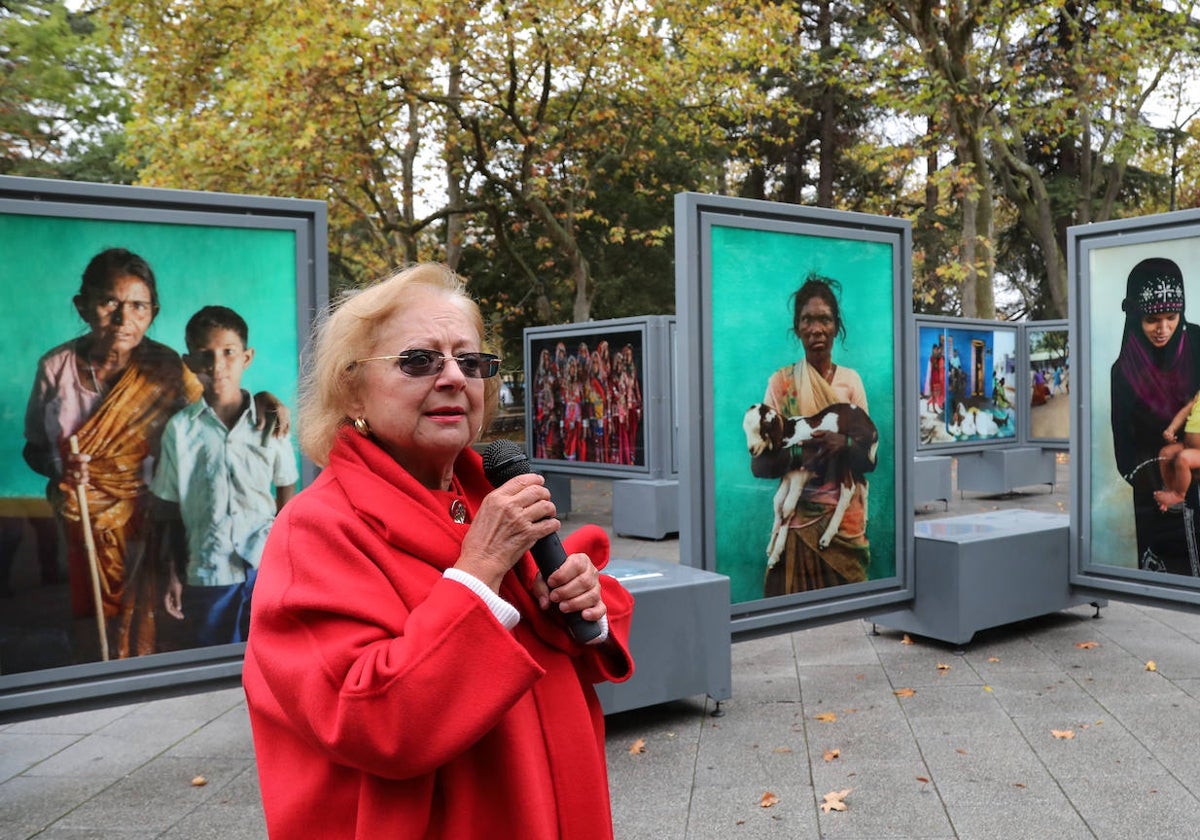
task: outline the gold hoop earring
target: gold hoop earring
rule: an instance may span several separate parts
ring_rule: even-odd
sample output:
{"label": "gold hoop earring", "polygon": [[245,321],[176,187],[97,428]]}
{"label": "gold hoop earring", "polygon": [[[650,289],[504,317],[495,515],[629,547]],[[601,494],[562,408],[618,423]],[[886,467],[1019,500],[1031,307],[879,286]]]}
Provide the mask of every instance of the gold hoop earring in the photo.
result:
{"label": "gold hoop earring", "polygon": [[370,437],[371,431],[367,421],[365,417],[359,416],[353,420],[353,427],[357,433],[364,437]]}

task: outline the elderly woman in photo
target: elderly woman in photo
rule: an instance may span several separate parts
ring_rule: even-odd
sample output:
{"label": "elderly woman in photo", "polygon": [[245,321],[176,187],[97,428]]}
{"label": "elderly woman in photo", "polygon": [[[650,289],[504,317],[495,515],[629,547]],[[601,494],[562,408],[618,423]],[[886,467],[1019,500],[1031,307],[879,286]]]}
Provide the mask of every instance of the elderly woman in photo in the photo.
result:
{"label": "elderly woman in photo", "polygon": [[[825,457],[841,453],[853,467],[853,474],[859,476],[845,512],[836,513],[841,492],[839,479],[819,472],[810,474],[800,493],[794,514],[781,526],[787,529],[780,561],[768,567],[764,580],[764,598],[866,581],[871,549],[867,536],[867,484],[865,475],[875,469],[876,436],[864,436],[857,441],[849,430],[844,432],[816,431],[811,441],[796,447],[768,448],[751,459],[752,474],[761,478],[780,478],[813,452],[822,449]],[[836,403],[850,404],[868,414],[867,396],[858,372],[833,360],[835,339],[846,334],[838,298],[839,284],[833,279],[811,273],[793,296],[793,331],[804,348],[804,358],[777,370],[769,380],[762,404],[786,417],[808,417]],[[828,545],[821,546],[825,532],[835,531]]]}
{"label": "elderly woman in photo", "polygon": [[[46,352],[40,359],[26,410],[24,459],[32,469],[48,478],[47,497],[65,524],[72,614],[78,618],[95,614],[83,528],[93,533],[103,615],[115,621],[115,656],[153,654],[156,645],[154,576],[144,566],[149,508],[148,486],[165,423],[177,410],[200,397],[203,388],[175,351],[145,335],[160,310],[155,274],[143,258],[123,248],[109,248],[95,255],[86,266],[73,305],[89,331]],[[277,435],[287,434],[289,416],[276,398],[266,393],[255,396],[263,410],[278,414]],[[89,521],[84,521],[76,487],[84,486]],[[75,439],[79,452],[72,452],[71,439]]]}
{"label": "elderly woman in photo", "polygon": [[[614,579],[598,572],[608,558],[607,534],[587,525],[566,539],[567,560],[549,579],[542,579],[528,549],[559,528],[550,495],[537,473],[522,474],[492,489],[473,444],[496,409],[498,358],[485,352],[482,318],[463,281],[445,266],[421,263],[347,298],[318,329],[301,399],[300,446],[324,471],[283,509],[269,536],[256,585],[244,675],[267,824],[272,837],[610,838],[612,834],[602,714],[592,682],[627,679],[633,666],[626,644],[633,599]],[[570,636],[563,615],[576,612],[601,624],[601,636],[585,646]]]}

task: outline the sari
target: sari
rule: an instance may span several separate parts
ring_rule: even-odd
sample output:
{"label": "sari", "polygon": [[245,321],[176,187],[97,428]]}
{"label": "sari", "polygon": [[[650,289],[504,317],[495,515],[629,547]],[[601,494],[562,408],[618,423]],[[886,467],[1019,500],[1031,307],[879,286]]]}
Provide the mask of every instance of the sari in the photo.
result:
{"label": "sari", "polygon": [[[815,477],[804,487],[795,513],[789,523],[784,550],[779,562],[767,571],[764,580],[764,598],[867,580],[870,550],[866,534],[867,514],[867,482],[858,483],[834,539],[827,548],[820,549],[818,540],[829,524],[840,492],[837,482]],[[764,401],[785,416],[808,416],[834,403],[849,402],[867,411],[865,390],[857,372],[839,365],[830,384],[804,360],[777,370],[770,379]]]}
{"label": "sari", "polygon": [[[157,591],[154,570],[147,561],[146,531],[149,519],[148,466],[157,454],[164,425],[176,411],[202,395],[202,386],[176,353],[165,346],[147,339],[138,347],[124,373],[96,409],[76,432],[80,451],[91,456],[86,497],[90,522],[83,522],[75,488],[64,481],[59,486],[65,493],[62,510],[68,535],[68,557],[73,580],[89,580],[88,561],[82,528],[91,527],[94,539],[103,613],[106,618],[118,618],[115,650],[117,658],[155,653],[155,606]],[[65,456],[70,451],[67,439],[59,442]]]}

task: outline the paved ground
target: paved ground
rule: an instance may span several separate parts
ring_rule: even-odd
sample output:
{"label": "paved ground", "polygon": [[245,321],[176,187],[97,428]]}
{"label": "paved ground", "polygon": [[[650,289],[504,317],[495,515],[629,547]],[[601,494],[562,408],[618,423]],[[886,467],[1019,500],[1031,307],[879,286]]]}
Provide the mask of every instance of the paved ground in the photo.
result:
{"label": "paved ground", "polygon": [[[978,634],[965,650],[887,630],[873,636],[871,623],[854,620],[733,646],[733,696],[713,718],[713,703],[702,696],[609,717],[609,761],[616,834],[619,839],[830,838],[845,840],[976,838],[1180,838],[1200,835],[1200,616],[1112,602],[1097,621],[1088,606]],[[51,840],[162,838],[265,838],[247,719],[240,689],[232,687],[195,694],[0,724],[0,839],[35,837]],[[1070,498],[1065,464],[1058,483],[999,498],[959,494],[945,511],[939,502],[921,507],[918,519],[1013,507],[1062,512]],[[589,519],[609,525],[607,482],[576,481],[570,527]],[[677,559],[678,542],[617,539],[615,556]],[[825,794],[846,790],[844,811],[820,809]]]}

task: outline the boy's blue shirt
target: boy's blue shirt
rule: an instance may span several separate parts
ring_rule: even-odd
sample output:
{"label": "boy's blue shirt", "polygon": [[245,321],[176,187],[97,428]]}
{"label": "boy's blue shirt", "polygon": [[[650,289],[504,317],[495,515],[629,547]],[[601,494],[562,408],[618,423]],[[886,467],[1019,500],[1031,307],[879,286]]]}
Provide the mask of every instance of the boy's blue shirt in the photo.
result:
{"label": "boy's blue shirt", "polygon": [[245,409],[232,429],[228,429],[203,398],[185,407],[170,418],[163,433],[160,457],[149,489],[155,496],[180,506],[188,552],[185,585],[212,586],[236,584],[245,581],[247,567],[257,568],[265,540],[276,513],[275,487],[294,485],[299,478],[291,439],[269,436],[264,445],[261,431],[254,428],[256,420],[254,402],[243,389]]}

